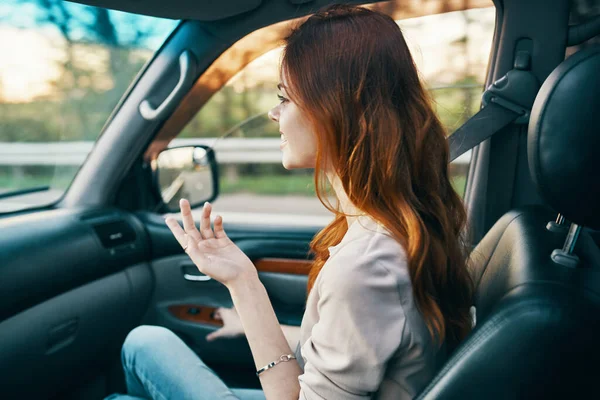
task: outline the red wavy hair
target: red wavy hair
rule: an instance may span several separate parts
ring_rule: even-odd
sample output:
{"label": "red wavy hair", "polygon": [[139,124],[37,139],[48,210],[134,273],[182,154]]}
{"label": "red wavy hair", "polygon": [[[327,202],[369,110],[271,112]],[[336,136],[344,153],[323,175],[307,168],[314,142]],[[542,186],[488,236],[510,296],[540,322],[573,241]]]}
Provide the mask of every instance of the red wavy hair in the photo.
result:
{"label": "red wavy hair", "polygon": [[328,257],[328,247],[338,244],[347,231],[346,214],[324,200],[322,194],[328,191],[325,168],[337,174],[350,201],[360,210],[384,225],[406,250],[414,298],[436,344],[441,345],[445,340],[450,350],[467,335],[471,328],[470,308],[472,304],[473,284],[467,269],[467,253],[463,234],[466,222],[466,213],[461,199],[453,189],[448,174],[449,152],[445,130],[432,108],[432,102],[420,79],[412,57],[399,27],[392,18],[382,13],[357,6],[333,5],[321,10],[293,29],[284,40],[285,46],[281,63],[281,73],[286,79],[288,95],[306,115],[318,136],[315,172],[315,188],[320,201],[336,215],[334,220],[314,237],[310,245],[314,260],[309,276],[308,291],[312,289],[316,278]]}

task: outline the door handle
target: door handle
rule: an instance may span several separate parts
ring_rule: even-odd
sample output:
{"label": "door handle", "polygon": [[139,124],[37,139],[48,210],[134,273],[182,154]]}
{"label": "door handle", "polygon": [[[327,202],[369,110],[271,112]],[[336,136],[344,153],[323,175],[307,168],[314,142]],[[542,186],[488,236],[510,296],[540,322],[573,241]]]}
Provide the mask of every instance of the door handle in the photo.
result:
{"label": "door handle", "polygon": [[212,278],[198,271],[197,267],[194,265],[185,264],[180,266],[181,268],[184,279],[188,281],[199,282],[203,282],[210,281]]}
{"label": "door handle", "polygon": [[213,279],[208,276],[203,274],[200,275],[184,274],[184,279],[185,279],[189,281],[208,281]]}

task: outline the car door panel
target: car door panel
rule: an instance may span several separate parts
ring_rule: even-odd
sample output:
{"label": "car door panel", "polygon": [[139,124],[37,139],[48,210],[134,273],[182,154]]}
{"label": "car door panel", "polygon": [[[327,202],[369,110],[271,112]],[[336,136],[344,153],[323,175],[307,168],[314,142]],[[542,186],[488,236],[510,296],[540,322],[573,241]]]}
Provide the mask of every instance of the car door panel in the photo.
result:
{"label": "car door panel", "polygon": [[[155,308],[153,312],[149,311],[147,320],[155,324],[155,320],[168,321],[175,316],[169,308],[176,305],[187,304],[201,308],[210,307],[233,307],[227,287],[212,279],[205,281],[190,281],[185,279],[182,268],[189,265],[188,255],[178,256],[165,257],[152,263],[152,271],[155,278],[155,284],[152,305]],[[259,271],[259,277],[268,293],[276,313],[281,323],[299,326],[303,314],[306,295],[307,276],[295,274]],[[190,315],[196,315],[196,310],[191,310]],[[208,321],[214,326],[215,320]]]}
{"label": "car door panel", "polygon": [[[221,326],[221,322],[212,318],[212,312],[219,307],[232,307],[232,300],[226,287],[213,279],[197,281],[185,279],[184,275],[190,274],[191,261],[176,242],[162,218],[147,214],[140,217],[146,224],[154,254],[176,253],[158,258],[150,262],[155,280],[155,286],[149,309],[143,323],[164,326],[175,332],[210,365],[227,365],[231,367],[251,369],[254,365],[251,353],[245,338],[223,339],[208,343],[204,337]],[[318,228],[302,228],[249,227],[233,224],[224,226],[229,236],[252,261],[257,269],[259,278],[264,285],[280,323],[299,327],[304,312],[308,274],[311,261],[308,257],[309,244]]]}
{"label": "car door panel", "polygon": [[280,323],[295,326],[299,326],[301,322],[306,300],[307,291],[306,291],[308,279],[307,275],[300,275],[270,272],[259,272],[259,278],[265,287],[273,305]]}

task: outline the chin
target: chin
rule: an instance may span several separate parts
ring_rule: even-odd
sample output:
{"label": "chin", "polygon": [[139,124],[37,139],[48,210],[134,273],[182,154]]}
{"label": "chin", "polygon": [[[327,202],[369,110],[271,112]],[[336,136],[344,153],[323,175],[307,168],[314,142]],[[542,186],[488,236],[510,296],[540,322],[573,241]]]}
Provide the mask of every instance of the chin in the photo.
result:
{"label": "chin", "polygon": [[309,169],[315,167],[315,161],[314,156],[310,155],[301,154],[301,155],[296,154],[294,155],[289,152],[289,149],[284,148],[282,159],[282,164],[284,168],[288,170],[301,169]]}
{"label": "chin", "polygon": [[284,157],[283,161],[282,159],[282,164],[285,169],[290,170],[298,168],[293,162],[291,162]]}
{"label": "chin", "polygon": [[282,163],[283,167],[288,170],[299,169],[307,168],[311,168],[311,166],[307,165],[307,163],[300,160],[295,160],[290,158],[285,155],[283,156]]}

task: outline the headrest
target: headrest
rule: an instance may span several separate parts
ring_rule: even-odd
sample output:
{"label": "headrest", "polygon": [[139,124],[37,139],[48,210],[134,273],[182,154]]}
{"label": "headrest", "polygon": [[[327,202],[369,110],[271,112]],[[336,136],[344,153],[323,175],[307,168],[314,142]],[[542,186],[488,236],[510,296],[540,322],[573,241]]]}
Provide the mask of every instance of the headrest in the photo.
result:
{"label": "headrest", "polygon": [[558,212],[575,224],[600,229],[600,47],[591,47],[574,54],[564,61],[551,73],[543,84],[535,100],[531,113],[528,134],[528,158],[531,175],[545,201]]}

